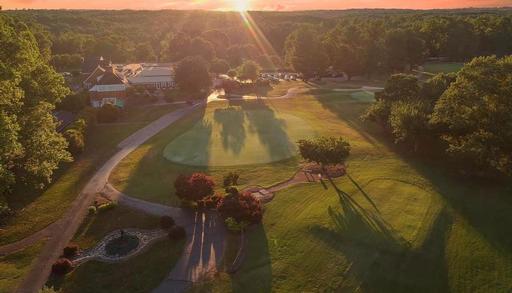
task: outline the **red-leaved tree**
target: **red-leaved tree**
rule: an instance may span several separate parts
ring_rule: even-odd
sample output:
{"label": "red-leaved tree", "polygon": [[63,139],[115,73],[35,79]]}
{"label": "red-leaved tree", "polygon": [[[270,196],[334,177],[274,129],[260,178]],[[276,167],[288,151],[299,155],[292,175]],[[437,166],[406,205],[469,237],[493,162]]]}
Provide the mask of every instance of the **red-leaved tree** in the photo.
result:
{"label": "red-leaved tree", "polygon": [[262,216],[263,212],[262,207],[259,201],[248,192],[241,193],[237,192],[232,192],[221,199],[217,207],[218,212],[225,218],[233,218],[239,223],[243,221],[250,223],[258,223],[262,220]]}
{"label": "red-leaved tree", "polygon": [[176,179],[174,185],[176,191],[176,195],[183,200],[198,201],[206,197],[213,195],[215,185],[212,179],[208,176],[202,173],[195,173],[189,176],[183,175],[179,175]]}

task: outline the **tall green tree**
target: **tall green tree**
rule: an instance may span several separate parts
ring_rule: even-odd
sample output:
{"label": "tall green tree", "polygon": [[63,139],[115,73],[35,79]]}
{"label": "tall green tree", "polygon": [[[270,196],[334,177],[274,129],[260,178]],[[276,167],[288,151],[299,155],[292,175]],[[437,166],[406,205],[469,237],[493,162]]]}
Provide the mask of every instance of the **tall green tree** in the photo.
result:
{"label": "tall green tree", "polygon": [[0,176],[0,193],[7,193],[14,184],[22,182],[32,186],[41,187],[50,182],[54,171],[58,168],[60,163],[71,160],[70,154],[66,151],[67,144],[65,140],[56,130],[56,122],[52,114],[53,107],[70,92],[65,86],[63,78],[58,74],[47,64],[47,60],[42,56],[36,39],[27,26],[0,14],[0,42],[2,46],[0,53]]}
{"label": "tall green tree", "polygon": [[291,33],[286,41],[285,50],[285,58],[287,63],[292,66],[294,70],[303,74],[306,79],[311,78],[324,72],[328,65],[328,57],[320,37],[319,33],[315,31],[315,29],[308,26],[304,26]]}
{"label": "tall green tree", "polygon": [[201,91],[206,90],[210,87],[212,82],[209,71],[207,62],[203,58],[195,56],[197,57],[188,57],[181,61],[178,65],[176,69],[176,82],[178,87],[184,91],[196,93]]}
{"label": "tall green tree", "polygon": [[238,69],[238,77],[242,80],[247,80],[254,81],[259,78],[260,71],[260,67],[256,62],[249,60],[243,63]]}
{"label": "tall green tree", "polygon": [[447,152],[462,162],[469,163],[482,169],[481,171],[495,171],[512,175],[512,55],[501,59],[493,57],[476,57],[459,72],[457,78],[440,98],[435,107],[431,122],[442,129],[441,137],[448,145]]}

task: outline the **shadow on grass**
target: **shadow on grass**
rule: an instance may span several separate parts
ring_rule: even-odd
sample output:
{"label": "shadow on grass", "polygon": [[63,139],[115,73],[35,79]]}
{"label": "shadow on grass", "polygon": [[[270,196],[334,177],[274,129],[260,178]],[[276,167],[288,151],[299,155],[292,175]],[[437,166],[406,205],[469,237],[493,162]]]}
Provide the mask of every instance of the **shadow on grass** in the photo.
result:
{"label": "shadow on grass", "polygon": [[[369,142],[377,142],[405,162],[431,185],[434,191],[440,194],[441,198],[448,207],[444,213],[449,220],[435,222],[431,234],[440,233],[435,231],[450,230],[451,215],[456,214],[465,225],[460,225],[458,229],[474,229],[479,235],[472,238],[476,241],[483,241],[478,239],[480,235],[496,250],[493,254],[511,255],[512,239],[512,233],[503,233],[503,228],[512,226],[512,196],[512,183],[501,180],[469,180],[456,174],[453,163],[444,156],[431,154],[420,156],[412,154],[410,150],[403,146],[398,146],[394,144],[390,135],[378,125],[373,123],[363,123],[359,117],[370,104],[366,103],[351,104],[349,108],[331,98],[327,98],[317,94],[316,98],[322,105],[326,109],[337,115],[340,120],[345,122]],[[503,271],[480,276],[481,281],[474,282],[475,286],[489,286],[493,284],[501,285],[509,274]],[[467,244],[466,250],[480,246]],[[462,263],[466,266],[470,265],[471,260],[466,260]],[[419,250],[428,250],[427,247],[421,247]],[[512,265],[512,261],[508,260],[507,265]],[[489,259],[488,261],[493,263],[497,260]],[[428,255],[428,251],[422,252]]]}
{"label": "shadow on grass", "polygon": [[313,235],[344,255],[349,262],[349,266],[343,277],[343,282],[338,289],[342,291],[385,292],[449,292],[444,252],[447,232],[452,224],[447,212],[440,213],[433,228],[420,249],[413,249],[409,243],[404,239],[383,219],[378,215],[361,207],[358,202],[331,182],[334,189],[339,198],[340,208],[329,207],[327,211],[331,220],[332,228],[314,226],[311,231]]}
{"label": "shadow on grass", "polygon": [[246,258],[241,268],[238,272],[231,276],[232,280],[232,291],[241,293],[252,292],[272,292],[272,268],[267,236],[265,231],[263,225],[259,225],[250,231],[246,249]]}
{"label": "shadow on grass", "polygon": [[222,143],[225,150],[231,150],[235,154],[239,154],[243,148],[245,143],[246,136],[244,123],[245,121],[245,113],[238,107],[229,107],[222,109],[215,109],[214,116],[214,120],[221,125],[221,131]]}
{"label": "shadow on grass", "polygon": [[276,116],[275,110],[270,107],[266,101],[260,100],[256,100],[254,101],[237,101],[236,104],[240,105],[245,112],[246,117],[249,123],[249,131],[257,134],[262,145],[264,145],[268,153],[272,159],[277,159],[291,157],[293,154],[293,148],[290,146],[295,142],[291,142],[286,130],[288,126],[285,120],[281,119]]}

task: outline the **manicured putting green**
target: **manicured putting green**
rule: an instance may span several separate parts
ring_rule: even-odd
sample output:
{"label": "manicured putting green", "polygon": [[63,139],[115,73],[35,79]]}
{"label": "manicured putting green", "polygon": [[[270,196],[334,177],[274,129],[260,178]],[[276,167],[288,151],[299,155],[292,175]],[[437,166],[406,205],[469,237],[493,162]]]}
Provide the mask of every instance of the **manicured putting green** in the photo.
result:
{"label": "manicured putting green", "polygon": [[240,107],[232,107],[218,108],[213,111],[207,112],[201,121],[197,123],[189,130],[169,143],[164,150],[164,157],[173,162],[186,165],[197,166],[228,166],[261,164],[278,161],[292,157],[297,154],[296,140],[314,136],[315,134],[308,122],[296,116],[284,113],[275,112],[270,108],[245,110]]}

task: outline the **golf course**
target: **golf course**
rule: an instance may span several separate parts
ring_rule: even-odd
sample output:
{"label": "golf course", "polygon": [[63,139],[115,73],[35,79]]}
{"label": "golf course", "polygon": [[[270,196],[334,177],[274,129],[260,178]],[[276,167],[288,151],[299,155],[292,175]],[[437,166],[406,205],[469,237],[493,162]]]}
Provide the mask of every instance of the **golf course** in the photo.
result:
{"label": "golf course", "polygon": [[[161,132],[126,157],[111,174],[110,182],[123,193],[151,202],[177,206],[180,202],[174,194],[173,182],[180,173],[205,172],[213,178],[220,193],[224,174],[235,171],[240,174],[239,188],[252,185],[269,186],[288,180],[299,170],[301,162],[295,146],[296,140],[321,136],[342,136],[350,142],[352,149],[347,165],[347,175],[332,181],[299,184],[277,192],[274,199],[265,206],[263,224],[249,229],[245,261],[235,274],[220,273],[214,278],[195,285],[192,291],[235,292],[346,291],[442,292],[449,291],[486,292],[491,288],[506,291],[512,288],[512,256],[506,248],[512,243],[512,237],[498,228],[511,224],[509,189],[476,181],[469,182],[444,172],[439,162],[425,162],[411,156],[386,137],[379,126],[359,119],[371,102],[368,93],[356,90],[347,92],[312,88],[291,99],[231,101],[209,103]],[[475,262],[489,270],[474,270]]]}

